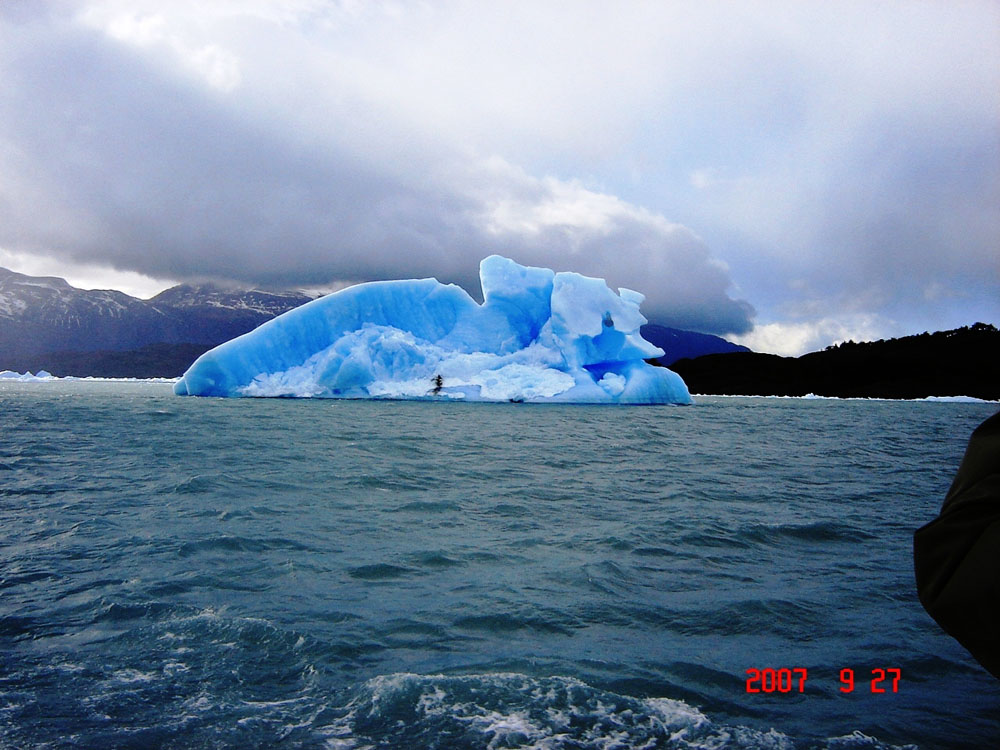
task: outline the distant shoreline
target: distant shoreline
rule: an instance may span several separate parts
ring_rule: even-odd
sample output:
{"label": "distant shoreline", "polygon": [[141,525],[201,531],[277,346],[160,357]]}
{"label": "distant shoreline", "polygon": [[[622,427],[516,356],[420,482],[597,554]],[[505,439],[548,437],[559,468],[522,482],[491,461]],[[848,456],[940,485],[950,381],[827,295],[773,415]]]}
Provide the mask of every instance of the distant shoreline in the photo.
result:
{"label": "distant shoreline", "polygon": [[[772,399],[857,401],[897,401],[939,403],[1000,403],[1000,399],[985,399],[967,395],[933,396],[906,398],[896,398],[855,396],[845,397],[808,394],[799,396],[779,395],[728,394],[692,393],[692,398],[749,398]],[[172,385],[180,379],[175,377],[123,378],[92,376],[55,376],[47,373],[38,375],[30,373],[16,373],[10,370],[0,371],[0,384],[11,383],[95,382],[122,383],[139,383]],[[349,400],[408,400],[406,399],[345,399]]]}
{"label": "distant shoreline", "polygon": [[[802,398],[808,396],[849,399],[908,400],[967,397],[989,402],[1000,402],[1000,332],[992,325],[979,323],[963,328],[866,343],[848,342],[795,358],[745,351],[714,353],[679,360],[667,366],[681,376],[692,394]],[[210,344],[157,344],[129,350],[82,352],[54,352],[0,361],[0,367],[19,373],[43,370],[56,376],[108,380],[161,380],[173,383]]]}
{"label": "distant shoreline", "polygon": [[730,395],[803,397],[810,394],[824,397],[908,400],[938,397],[942,394],[959,394],[988,401],[1000,401],[1000,332],[992,325],[979,323],[963,328],[866,343],[848,342],[794,358],[750,352],[712,354],[675,362],[670,367],[682,377],[691,392]]}
{"label": "distant shoreline", "polygon": [[772,395],[722,394],[710,394],[692,393],[692,398],[730,398],[734,399],[741,398],[778,399],[803,400],[859,401],[868,401],[891,402],[899,401],[937,403],[993,403],[1000,404],[1000,399],[985,399],[972,396],[961,395],[949,396],[933,396],[906,398],[875,397],[859,396],[842,397],[838,396],[822,396],[814,394],[807,394],[802,396]]}

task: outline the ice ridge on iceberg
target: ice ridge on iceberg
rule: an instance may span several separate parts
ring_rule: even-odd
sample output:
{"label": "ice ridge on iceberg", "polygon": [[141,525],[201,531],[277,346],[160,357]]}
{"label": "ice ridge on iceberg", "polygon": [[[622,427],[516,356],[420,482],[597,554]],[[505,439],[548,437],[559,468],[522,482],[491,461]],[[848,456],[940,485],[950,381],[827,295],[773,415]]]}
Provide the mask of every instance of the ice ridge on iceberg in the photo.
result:
{"label": "ice ridge on iceberg", "polygon": [[226,397],[457,398],[466,400],[583,403],[691,403],[689,391],[677,373],[644,362],[664,352],[643,339],[638,328],[647,321],[638,310],[644,296],[627,288],[614,293],[602,279],[520,265],[496,254],[481,261],[480,272],[484,301],[481,305],[460,287],[430,279],[370,282],[353,286],[305,304],[201,355],[173,387],[176,394]]}

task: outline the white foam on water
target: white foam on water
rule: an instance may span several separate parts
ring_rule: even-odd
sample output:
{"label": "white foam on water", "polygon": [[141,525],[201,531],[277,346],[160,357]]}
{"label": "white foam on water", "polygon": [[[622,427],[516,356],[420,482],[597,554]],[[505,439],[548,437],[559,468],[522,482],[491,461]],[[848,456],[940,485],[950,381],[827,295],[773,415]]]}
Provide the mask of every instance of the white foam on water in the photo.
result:
{"label": "white foam on water", "polygon": [[882,743],[875,738],[865,734],[857,729],[848,735],[826,739],[825,750],[868,750],[872,749],[881,750],[918,750],[918,746],[914,744],[909,744],[902,746],[893,746]]}
{"label": "white foam on water", "polygon": [[749,394],[707,394],[693,393],[691,398],[750,399],[816,400],[843,401],[911,402],[972,403],[1000,403],[1000,400],[991,400],[970,396],[959,395],[955,396],[930,396],[921,398],[905,399],[897,399],[874,397],[849,397],[823,396],[810,393],[802,396],[776,395],[770,395],[766,396]]}
{"label": "white foam on water", "polygon": [[[649,750],[666,747],[682,750],[795,750],[797,742],[793,738],[773,727],[765,731],[749,727],[717,724],[697,708],[680,700],[665,698],[635,698],[597,689],[571,677],[535,677],[512,673],[449,676],[402,673],[377,677],[363,684],[337,721],[320,729],[330,750],[362,750],[375,747],[443,747],[444,738],[450,746],[499,750],[506,747],[527,750],[567,750],[572,747],[593,750]],[[811,745],[821,750],[915,750],[914,746],[895,747],[856,731]]]}

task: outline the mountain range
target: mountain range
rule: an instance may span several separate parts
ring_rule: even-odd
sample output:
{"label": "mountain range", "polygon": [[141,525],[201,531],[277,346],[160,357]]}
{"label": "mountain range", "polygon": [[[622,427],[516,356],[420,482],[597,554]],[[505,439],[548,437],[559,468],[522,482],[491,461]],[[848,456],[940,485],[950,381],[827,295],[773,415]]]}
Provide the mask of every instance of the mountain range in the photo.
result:
{"label": "mountain range", "polygon": [[144,377],[179,375],[199,353],[252,329],[275,316],[313,298],[301,292],[280,292],[227,288],[211,284],[174,286],[146,301],[112,290],[86,290],[75,288],[61,278],[29,276],[0,268],[0,369],[25,370],[45,369],[57,375]]}
{"label": "mountain range", "polygon": [[[209,284],[175,286],[145,301],[117,291],[77,289],[61,278],[30,276],[0,268],[0,370],[33,371],[43,369],[56,375],[119,377],[173,377],[181,375],[200,353],[251,330],[266,321],[315,298],[303,292],[235,288]],[[666,352],[657,362],[667,366],[679,359],[723,352],[750,351],[719,337],[652,324],[642,326],[642,336]]]}

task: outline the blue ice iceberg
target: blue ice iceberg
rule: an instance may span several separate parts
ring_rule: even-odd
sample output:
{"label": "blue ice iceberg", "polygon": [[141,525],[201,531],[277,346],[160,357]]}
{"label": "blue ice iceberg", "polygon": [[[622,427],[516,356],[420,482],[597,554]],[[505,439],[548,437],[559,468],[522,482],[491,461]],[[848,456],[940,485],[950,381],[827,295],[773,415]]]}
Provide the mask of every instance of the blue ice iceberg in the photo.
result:
{"label": "blue ice iceberg", "polygon": [[678,374],[643,361],[664,354],[640,336],[642,294],[622,288],[617,295],[601,279],[521,265],[495,254],[481,261],[480,272],[484,301],[481,306],[460,287],[430,279],[363,283],[315,300],[268,321],[255,330],[212,349],[197,359],[175,385],[176,394],[226,397],[441,398],[487,401],[650,404],[692,402],[686,386]]}

